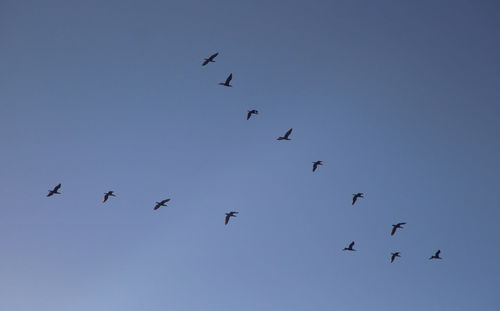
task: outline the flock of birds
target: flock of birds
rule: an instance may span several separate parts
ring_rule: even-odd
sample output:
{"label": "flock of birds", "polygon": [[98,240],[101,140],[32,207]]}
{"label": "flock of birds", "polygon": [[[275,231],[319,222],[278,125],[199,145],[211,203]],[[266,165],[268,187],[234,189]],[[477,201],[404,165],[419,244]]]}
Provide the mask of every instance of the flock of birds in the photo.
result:
{"label": "flock of birds", "polygon": [[[397,229],[402,229],[404,224],[405,226],[407,222],[400,222],[392,225],[391,236],[392,236],[396,233]],[[356,202],[358,198],[364,198],[364,193],[355,193],[357,194],[353,194],[352,204],[353,206]],[[353,248],[356,242],[352,241],[349,245],[349,246],[344,248],[343,251],[355,251],[357,250]],[[429,256],[429,260],[436,259],[443,259],[439,256],[441,251],[442,250],[437,250],[430,258]],[[395,253],[391,253],[391,255],[390,262],[393,263],[396,257],[401,257],[399,252],[393,252]],[[322,161],[317,161],[312,163],[316,164],[313,167],[313,173],[317,167],[316,163]]]}
{"label": "flock of birds", "polygon": [[[167,203],[172,199],[168,198],[155,203],[153,210],[157,210],[161,207],[167,207]],[[214,62],[219,53],[217,52],[204,59],[202,66],[205,66],[210,63]],[[52,189],[50,190],[46,197],[50,197],[56,194],[61,194],[59,191],[62,185],[61,182]],[[401,222],[392,225],[391,236],[395,234],[398,229],[402,229],[406,222]],[[228,224],[231,217],[237,217],[238,211],[231,211],[225,214],[225,225]],[[278,141],[285,140],[292,140],[289,138],[294,128],[290,128],[284,135],[277,138]],[[231,73],[224,82],[218,84],[227,87],[233,87],[230,83],[233,77]],[[359,198],[364,198],[364,193],[353,193],[352,204],[353,206]],[[109,191],[104,194],[103,204],[111,197],[115,197],[114,191]],[[318,166],[323,165],[323,161],[313,161],[312,172],[315,172],[318,168]],[[343,251],[357,251],[354,248],[355,243],[353,240],[347,247],[343,248]],[[252,115],[257,115],[259,114],[258,110],[253,109],[248,111],[246,119],[249,120]],[[390,262],[393,263],[396,257],[401,257],[401,253],[398,251],[393,253],[391,252]],[[441,250],[437,250],[428,260],[437,259],[441,259],[440,254]]]}

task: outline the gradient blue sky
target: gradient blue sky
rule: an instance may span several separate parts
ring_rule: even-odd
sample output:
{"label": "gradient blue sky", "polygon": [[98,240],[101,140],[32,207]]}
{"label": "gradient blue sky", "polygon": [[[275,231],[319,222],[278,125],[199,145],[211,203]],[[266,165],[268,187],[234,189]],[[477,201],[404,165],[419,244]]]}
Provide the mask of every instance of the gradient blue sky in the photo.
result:
{"label": "gradient blue sky", "polygon": [[[181,311],[250,310],[498,310],[500,306],[500,213],[498,199],[500,168],[499,105],[500,3],[496,1],[66,1],[0,1],[0,247],[0,310],[94,311],[171,310]],[[45,198],[48,189],[62,182],[62,195]],[[406,220],[407,226],[391,238],[391,224]],[[153,211],[154,202],[171,196],[169,207]],[[224,212],[238,210],[240,215],[224,227]],[[365,192],[367,196],[351,208],[351,193]],[[220,51],[215,63],[201,68],[202,59]],[[233,89],[216,85],[233,72]],[[276,141],[290,126],[294,128],[291,141]],[[102,205],[102,194],[113,189],[118,195]],[[358,252],[348,253],[340,250],[354,239]],[[442,249],[442,261],[426,260],[436,249]],[[403,253],[393,265],[388,262],[391,250]],[[262,113],[246,122],[247,109],[257,109]],[[313,174],[310,167],[316,159],[326,163]]]}

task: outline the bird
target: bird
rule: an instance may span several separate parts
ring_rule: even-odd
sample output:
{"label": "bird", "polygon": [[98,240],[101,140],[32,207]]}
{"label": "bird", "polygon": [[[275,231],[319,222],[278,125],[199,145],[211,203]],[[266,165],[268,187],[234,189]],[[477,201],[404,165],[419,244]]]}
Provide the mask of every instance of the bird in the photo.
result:
{"label": "bird", "polygon": [[228,213],[225,213],[226,217],[225,215],[225,225],[227,225],[229,221],[230,217],[236,217],[236,214],[240,213],[238,212],[232,211]]}
{"label": "bird", "polygon": [[434,255],[432,255],[429,259],[429,260],[434,259],[442,259],[439,255],[441,251],[439,250],[437,250]]}
{"label": "bird", "polygon": [[166,199],[165,199],[160,202],[154,202],[157,204],[154,206],[154,210],[156,210],[160,208],[162,206],[167,206],[166,203],[170,201],[170,198]]}
{"label": "bird", "polygon": [[355,193],[357,194],[353,194],[352,205],[354,205],[358,198],[364,198],[364,193]]}
{"label": "bird", "polygon": [[232,85],[230,85],[230,81],[232,80],[232,73],[231,73],[224,82],[219,83],[219,85],[225,86],[228,87],[232,87]]}
{"label": "bird", "polygon": [[391,233],[391,236],[395,234],[396,230],[399,228],[403,228],[403,225],[407,224],[404,222],[402,222],[395,225],[391,225],[393,226]]}
{"label": "bird", "polygon": [[47,197],[49,197],[55,194],[59,194],[61,193],[57,191],[61,188],[61,183],[59,183],[59,184],[52,189],[53,190],[48,190],[49,192],[47,195]]}
{"label": "bird", "polygon": [[315,172],[316,168],[317,170],[318,165],[323,165],[322,161],[316,161],[311,163],[313,163],[312,173],[313,172]]}
{"label": "bird", "polygon": [[394,261],[396,257],[401,257],[400,254],[400,252],[394,252],[396,253],[391,253],[391,263],[393,263],[393,261]]}
{"label": "bird", "polygon": [[353,247],[355,243],[353,240],[349,245],[349,246],[344,248],[343,251],[355,251],[357,250],[353,249]]}
{"label": "bird", "polygon": [[281,136],[276,139],[278,140],[291,140],[288,138],[292,132],[293,128],[290,128],[285,134],[284,136]]}
{"label": "bird", "polygon": [[249,120],[252,114],[253,114],[257,115],[259,113],[258,110],[252,109],[254,110],[249,110],[247,114],[247,120]]}
{"label": "bird", "polygon": [[109,196],[114,196],[112,197],[117,196],[114,193],[114,191],[108,191],[108,192],[104,194],[104,198],[103,203],[104,203],[108,200]]}
{"label": "bird", "polygon": [[208,58],[204,58],[204,63],[203,61],[202,66],[204,66],[208,64],[210,62],[215,62],[214,59],[219,53],[217,52],[213,54]]}

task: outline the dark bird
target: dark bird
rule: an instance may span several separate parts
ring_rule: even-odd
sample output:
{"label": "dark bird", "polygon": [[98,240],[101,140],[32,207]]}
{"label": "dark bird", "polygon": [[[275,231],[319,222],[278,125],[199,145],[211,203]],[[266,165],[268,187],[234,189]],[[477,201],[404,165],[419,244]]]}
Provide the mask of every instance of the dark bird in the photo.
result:
{"label": "dark bird", "polygon": [[229,221],[230,217],[236,217],[236,214],[240,213],[238,212],[232,211],[228,213],[225,213],[226,217],[225,215],[225,225],[227,225]]}
{"label": "dark bird", "polygon": [[249,110],[247,114],[247,119],[248,121],[251,116],[253,114],[257,115],[259,113],[258,110],[252,109],[254,110]]}
{"label": "dark bird", "polygon": [[399,223],[395,225],[392,225],[393,227],[391,232],[391,236],[395,234],[396,230],[399,228],[403,228],[403,225],[407,224],[404,222],[401,223]]}
{"label": "dark bird", "polygon": [[218,84],[221,85],[228,87],[232,87],[232,85],[230,85],[230,81],[232,80],[232,72],[227,78],[223,84],[222,82],[220,83]]}
{"label": "dark bird", "polygon": [[353,194],[352,205],[354,205],[358,198],[364,198],[364,193],[355,193],[357,194]]}
{"label": "dark bird", "polygon": [[399,252],[394,252],[396,253],[391,253],[391,263],[393,263],[393,261],[394,261],[396,257],[401,257]]}
{"label": "dark bird", "polygon": [[53,190],[48,190],[49,192],[47,195],[47,197],[49,197],[55,194],[59,194],[61,193],[57,191],[61,188],[61,183],[59,183],[59,184],[52,189]]}
{"label": "dark bird", "polygon": [[442,259],[439,255],[441,251],[439,250],[437,251],[436,251],[434,255],[429,258],[429,260],[434,259]]}
{"label": "dark bird", "polygon": [[357,250],[353,249],[353,247],[355,243],[353,240],[349,245],[349,246],[344,248],[343,251],[355,251]]}
{"label": "dark bird", "polygon": [[214,59],[219,53],[218,52],[214,54],[213,54],[208,58],[204,58],[204,63],[203,61],[202,66],[204,66],[208,64],[210,62],[215,62]]}
{"label": "dark bird", "polygon": [[291,140],[288,138],[292,132],[293,128],[290,128],[285,134],[284,136],[281,136],[276,139],[278,140]]}
{"label": "dark bird", "polygon": [[314,163],[313,161],[313,166],[312,171],[315,172],[316,168],[317,170],[318,165],[323,165],[322,161],[315,161]]}
{"label": "dark bird", "polygon": [[154,208],[154,210],[156,210],[160,208],[162,206],[167,206],[166,203],[170,201],[170,198],[166,199],[165,199],[160,202],[155,202],[156,204]]}
{"label": "dark bird", "polygon": [[105,203],[108,199],[111,196],[115,197],[116,195],[115,196],[114,191],[108,191],[108,192],[104,194],[104,198],[103,203]]}

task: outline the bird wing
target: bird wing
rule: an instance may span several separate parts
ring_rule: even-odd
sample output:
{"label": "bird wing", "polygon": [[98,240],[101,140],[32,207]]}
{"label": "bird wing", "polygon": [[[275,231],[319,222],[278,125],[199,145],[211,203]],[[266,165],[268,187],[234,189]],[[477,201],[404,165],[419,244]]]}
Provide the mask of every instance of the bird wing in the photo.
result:
{"label": "bird wing", "polygon": [[397,224],[399,225],[397,226],[401,226],[406,224],[406,222],[402,222]]}
{"label": "bird wing", "polygon": [[440,251],[439,249],[435,254],[436,257],[439,257]]}
{"label": "bird wing", "polygon": [[61,185],[61,183],[58,184],[58,185],[54,187],[54,192],[56,192],[60,189]]}
{"label": "bird wing", "polygon": [[288,137],[291,133],[293,129],[294,128],[291,128],[286,132],[284,137],[287,138],[288,138]]}
{"label": "bird wing", "polygon": [[354,205],[357,199],[357,196],[355,195],[352,200],[352,205]]}
{"label": "bird wing", "polygon": [[211,60],[213,60],[219,53],[218,52],[213,54],[208,58]]}
{"label": "bird wing", "polygon": [[104,197],[103,203],[106,202],[109,196],[109,193],[106,193]]}
{"label": "bird wing", "polygon": [[157,203],[154,207],[154,210],[157,210],[160,206],[161,205]]}
{"label": "bird wing", "polygon": [[170,198],[164,200],[162,200],[161,203],[162,205],[170,201]]}
{"label": "bird wing", "polygon": [[397,226],[394,226],[394,224],[391,232],[391,235],[394,235],[397,229]]}
{"label": "bird wing", "polygon": [[225,225],[227,225],[229,220],[230,216],[229,214],[226,214],[225,221]]}
{"label": "bird wing", "polygon": [[202,66],[204,66],[208,64],[209,62],[208,58],[207,60],[206,58],[202,64]]}
{"label": "bird wing", "polygon": [[314,172],[317,168],[318,164],[316,162],[313,164],[313,168],[312,171]]}
{"label": "bird wing", "polygon": [[232,79],[232,72],[227,78],[225,82],[227,84],[229,84]]}
{"label": "bird wing", "polygon": [[354,241],[350,243],[349,248],[351,248],[351,250],[354,245],[356,243]]}
{"label": "bird wing", "polygon": [[247,115],[247,120],[251,117],[252,111],[249,111]]}

